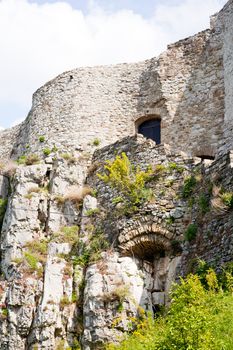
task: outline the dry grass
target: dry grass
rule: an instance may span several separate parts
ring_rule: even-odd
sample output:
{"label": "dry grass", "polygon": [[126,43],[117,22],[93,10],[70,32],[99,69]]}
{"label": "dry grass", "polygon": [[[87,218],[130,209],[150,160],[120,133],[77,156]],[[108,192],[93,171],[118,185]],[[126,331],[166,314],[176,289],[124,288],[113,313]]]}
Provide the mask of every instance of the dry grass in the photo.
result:
{"label": "dry grass", "polygon": [[99,162],[95,162],[91,164],[88,169],[88,174],[89,176],[93,175],[96,171],[101,165],[101,163]]}
{"label": "dry grass", "polygon": [[79,203],[82,202],[85,196],[92,193],[92,189],[90,187],[86,186],[82,187],[74,185],[75,186],[70,186],[67,190],[67,191],[64,196],[64,201],[70,201],[75,203]]}
{"label": "dry grass", "polygon": [[39,187],[35,186],[28,189],[28,194],[33,193],[37,193],[41,192],[41,189]]}
{"label": "dry grass", "polygon": [[9,159],[10,160],[0,160],[0,174],[11,177],[12,176],[13,176],[17,168],[17,164],[13,161]]}
{"label": "dry grass", "polygon": [[215,212],[221,214],[227,211],[228,208],[227,207],[223,202],[221,198],[222,197],[216,197],[212,199],[211,200],[211,206]]}

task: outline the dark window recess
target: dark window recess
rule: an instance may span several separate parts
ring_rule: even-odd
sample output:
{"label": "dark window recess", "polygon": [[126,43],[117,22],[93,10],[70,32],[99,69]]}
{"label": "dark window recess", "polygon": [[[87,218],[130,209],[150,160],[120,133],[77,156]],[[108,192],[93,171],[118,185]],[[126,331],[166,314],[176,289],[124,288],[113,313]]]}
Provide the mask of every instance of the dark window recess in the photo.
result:
{"label": "dark window recess", "polygon": [[209,160],[213,160],[216,158],[214,156],[204,155],[199,155],[198,157],[202,159],[202,160],[206,160],[204,159]]}
{"label": "dark window recess", "polygon": [[157,145],[161,143],[161,121],[159,120],[149,120],[144,122],[139,126],[138,132],[147,138],[149,138],[155,141]]}

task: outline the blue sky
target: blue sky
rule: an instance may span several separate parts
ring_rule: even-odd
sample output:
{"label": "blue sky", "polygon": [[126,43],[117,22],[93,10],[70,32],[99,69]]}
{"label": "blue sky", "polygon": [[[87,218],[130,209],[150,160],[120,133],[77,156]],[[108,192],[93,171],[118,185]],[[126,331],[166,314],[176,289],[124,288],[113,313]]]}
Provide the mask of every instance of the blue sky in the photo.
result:
{"label": "blue sky", "polygon": [[166,49],[166,45],[209,27],[209,17],[221,8],[227,0],[84,0],[0,0],[0,45],[1,49],[0,82],[0,129],[10,127],[22,121],[30,110],[33,92],[42,85],[62,72],[76,67],[139,61],[156,56]]}
{"label": "blue sky", "polygon": [[[139,13],[146,18],[150,17],[155,8],[158,3],[174,3],[175,5],[176,1],[170,1],[162,0],[164,1],[152,0],[99,0],[95,2],[99,4],[99,6],[107,11],[115,12],[124,9],[132,10],[136,13]],[[89,7],[89,2],[86,0],[64,0],[74,8],[82,10],[87,15]],[[50,3],[54,3],[58,0],[30,0],[30,2],[36,2],[39,4]]]}

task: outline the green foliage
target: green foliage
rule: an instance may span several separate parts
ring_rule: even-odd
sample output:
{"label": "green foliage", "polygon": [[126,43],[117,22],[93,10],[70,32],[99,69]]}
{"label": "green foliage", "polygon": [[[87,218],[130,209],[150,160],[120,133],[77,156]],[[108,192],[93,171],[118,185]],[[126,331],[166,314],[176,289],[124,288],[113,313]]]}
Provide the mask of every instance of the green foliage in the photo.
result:
{"label": "green foliage", "polygon": [[73,155],[69,153],[64,153],[60,155],[62,156],[61,157],[68,162],[69,165],[77,163],[77,158]]}
{"label": "green foliage", "polygon": [[38,268],[39,260],[37,256],[31,253],[27,252],[26,253],[25,251],[24,256],[30,268],[33,272],[37,270]]}
{"label": "green foliage", "polygon": [[63,307],[70,305],[72,303],[70,299],[69,300],[68,296],[63,296],[60,301],[60,308],[63,309],[65,308]]}
{"label": "green foliage", "polygon": [[198,230],[198,226],[195,224],[190,224],[187,229],[185,233],[185,239],[186,241],[190,241],[194,239],[196,236]]}
{"label": "green foliage", "polygon": [[119,196],[114,198],[113,197],[112,202],[113,204],[117,204],[125,201],[124,200],[121,196]]}
{"label": "green foliage", "polygon": [[45,140],[45,136],[39,136],[39,140],[42,144]]}
{"label": "green foliage", "polygon": [[84,267],[91,263],[97,262],[101,257],[101,252],[106,251],[109,247],[109,243],[108,241],[102,232],[96,232],[96,233],[92,235],[88,243],[84,244],[81,240],[79,243],[79,249],[82,253],[78,256],[77,256],[73,259],[74,265],[79,265]]}
{"label": "green foliage", "polygon": [[8,311],[7,308],[2,308],[1,310],[1,314],[5,319],[8,315]]}
{"label": "green foliage", "polygon": [[185,177],[184,184],[182,192],[183,198],[187,198],[190,197],[193,192],[196,185],[197,181],[195,177],[195,176],[192,175],[190,176],[186,178]]}
{"label": "green foliage", "polygon": [[198,202],[199,208],[201,212],[201,214],[207,214],[205,213],[209,212],[210,208],[209,203],[210,205],[210,200],[209,196],[208,196],[205,194],[201,194],[199,197]]}
{"label": "green foliage", "polygon": [[107,350],[176,350],[232,350],[233,328],[233,296],[230,290],[223,292],[218,283],[217,277],[214,271],[210,269],[206,273],[206,278],[204,286],[201,282],[200,278],[196,275],[190,275],[185,279],[181,279],[180,284],[174,284],[171,294],[171,305],[166,311],[164,316],[154,319],[150,316],[141,318],[138,322],[136,330],[131,334],[126,334],[125,339],[118,345],[111,344],[106,346]]}
{"label": "green foliage", "polygon": [[166,219],[166,223],[169,225],[171,225],[175,222],[175,218],[172,216],[171,216]]}
{"label": "green foliage", "polygon": [[6,199],[4,199],[0,198],[0,228],[1,230],[5,214],[7,207],[8,200]]}
{"label": "green foliage", "polygon": [[133,211],[137,210],[138,206],[147,201],[151,198],[152,194],[151,190],[145,187],[145,185],[150,179],[153,173],[153,172],[150,166],[145,172],[139,168],[132,165],[126,154],[124,152],[120,155],[116,156],[115,160],[106,162],[104,174],[98,174],[98,177],[103,181],[108,184],[113,188],[120,192],[122,197],[124,197],[125,207]]}
{"label": "green foliage", "polygon": [[166,171],[166,166],[165,166],[162,164],[157,164],[155,167],[155,171],[158,173],[164,173],[162,172]]}
{"label": "green foliage", "polygon": [[44,150],[43,148],[43,153],[45,156],[49,156],[51,153],[52,152],[50,148],[45,148]]}
{"label": "green foliage", "polygon": [[93,140],[93,145],[95,146],[99,146],[100,144],[100,140],[97,138]]}
{"label": "green foliage", "polygon": [[40,241],[36,240],[30,241],[25,244],[26,252],[25,250],[24,257],[28,266],[31,271],[32,272],[37,271],[37,273],[41,275],[42,271],[43,273],[43,268],[38,264],[44,264],[46,260],[48,245],[48,243],[46,239]]}
{"label": "green foliage", "polygon": [[170,162],[168,165],[168,169],[171,171],[176,171],[180,173],[182,173],[184,171],[184,167],[180,166],[176,163],[174,162]]}
{"label": "green foliage", "polygon": [[79,239],[79,227],[75,225],[73,226],[67,226],[61,227],[60,231],[54,234],[52,240],[58,242],[66,243],[70,243],[72,245],[78,243]]}
{"label": "green foliage", "polygon": [[58,147],[57,149],[56,145],[54,145],[51,151],[55,153],[56,152],[58,151]]}
{"label": "green foliage", "polygon": [[30,154],[28,155],[23,155],[18,158],[17,163],[20,165],[29,165],[38,164],[40,160],[38,156],[39,155],[34,154]]}
{"label": "green foliage", "polygon": [[223,202],[228,208],[233,209],[233,192],[226,192],[222,194],[221,193],[221,198]]}
{"label": "green foliage", "polygon": [[25,245],[28,250],[32,253],[38,254],[41,255],[46,255],[47,253],[48,248],[48,244],[47,240],[43,239],[45,240],[36,240],[30,241]]}
{"label": "green foliage", "polygon": [[90,209],[85,212],[85,215],[89,217],[94,216],[100,212],[101,211],[97,208],[93,209]]}
{"label": "green foliage", "polygon": [[27,156],[24,155],[20,156],[17,160],[17,164],[22,165],[24,165],[26,161],[26,157]]}

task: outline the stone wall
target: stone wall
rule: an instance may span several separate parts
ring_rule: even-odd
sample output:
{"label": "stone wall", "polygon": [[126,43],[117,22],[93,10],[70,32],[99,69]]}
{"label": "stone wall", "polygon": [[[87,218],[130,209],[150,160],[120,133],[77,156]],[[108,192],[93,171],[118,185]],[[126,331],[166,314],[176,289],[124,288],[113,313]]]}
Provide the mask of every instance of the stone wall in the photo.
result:
{"label": "stone wall", "polygon": [[[184,275],[191,271],[194,271],[199,259],[203,260],[215,269],[220,270],[222,266],[228,262],[233,262],[233,214],[232,210],[223,205],[219,199],[219,191],[233,192],[233,154],[231,152],[221,157],[211,165],[203,170],[203,177],[205,180],[205,188],[209,186],[213,187],[209,210],[203,215],[198,214],[197,206],[194,209],[192,215],[192,220],[198,224],[198,233],[196,239],[186,244],[181,263],[181,270]],[[206,192],[203,186],[199,192],[199,196]]]}
{"label": "stone wall", "polygon": [[219,16],[220,19],[223,19],[224,25],[224,74],[225,96],[225,107],[224,130],[224,135],[223,142],[222,151],[233,149],[233,136],[232,138],[233,132],[233,59],[232,61],[233,53],[233,39],[232,41],[233,33],[233,1],[229,1],[220,13]]}
{"label": "stone wall", "polygon": [[[158,57],[140,63],[77,69],[62,74],[46,84],[34,93],[31,110],[25,122],[19,127],[10,131],[4,131],[0,133],[0,157],[17,157],[23,153],[41,152],[46,147],[52,148],[55,144],[61,151],[67,150],[71,151],[80,150],[94,152],[93,141],[98,137],[102,147],[121,138],[136,133],[139,122],[158,116],[162,121],[162,142],[168,143],[176,150],[182,150],[194,155],[215,156],[220,146],[223,151],[229,150],[232,146],[231,136],[232,124],[232,94],[231,89],[232,77],[232,1],[229,1],[222,11],[212,19],[210,29],[168,46],[167,50]],[[45,136],[45,142],[41,143],[38,139],[41,135]],[[224,104],[226,113],[224,120]]]}

